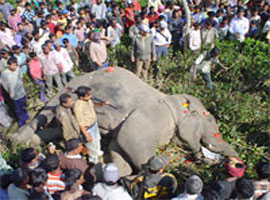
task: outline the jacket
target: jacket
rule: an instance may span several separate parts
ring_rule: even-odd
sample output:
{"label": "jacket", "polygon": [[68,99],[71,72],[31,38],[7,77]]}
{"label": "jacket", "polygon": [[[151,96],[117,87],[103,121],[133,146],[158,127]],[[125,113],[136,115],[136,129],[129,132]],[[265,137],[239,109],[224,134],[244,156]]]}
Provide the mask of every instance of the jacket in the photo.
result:
{"label": "jacket", "polygon": [[55,116],[59,123],[60,123],[64,139],[67,140],[74,138],[79,138],[80,129],[76,119],[75,118],[70,108],[66,108],[63,106],[59,105],[58,107],[57,105]]}
{"label": "jacket", "polygon": [[147,36],[143,38],[141,35],[137,35],[139,36],[134,37],[132,43],[131,57],[132,56],[133,56],[137,59],[144,60],[151,60],[151,58],[156,57],[156,52],[155,47],[152,36],[151,35],[147,35]]}

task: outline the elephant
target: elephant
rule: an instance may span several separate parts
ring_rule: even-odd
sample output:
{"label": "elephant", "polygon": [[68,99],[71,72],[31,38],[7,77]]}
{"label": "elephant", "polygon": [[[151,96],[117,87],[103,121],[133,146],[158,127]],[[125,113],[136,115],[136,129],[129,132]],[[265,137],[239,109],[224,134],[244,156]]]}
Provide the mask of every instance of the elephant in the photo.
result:
{"label": "elephant", "polygon": [[[187,94],[167,95],[152,87],[140,79],[133,73],[121,67],[112,67],[109,69],[102,69],[82,75],[71,80],[67,85],[74,88],[82,85],[89,86],[93,95],[101,99],[109,101],[112,106],[97,107],[96,110],[100,132],[106,138],[110,138],[106,144],[107,154],[106,159],[114,162],[118,165],[121,175],[126,175],[140,169],[142,164],[146,163],[149,158],[153,156],[158,145],[168,144],[172,138],[176,138],[185,148],[189,149],[192,153],[200,152],[202,146],[226,156],[237,156],[237,152],[226,142],[222,138],[214,117],[205,108],[199,99]],[[54,131],[46,129],[46,125],[54,120],[54,107],[59,104],[58,99],[61,94],[65,92],[64,89],[54,96],[37,116],[28,124],[23,127],[16,133],[12,137],[15,141],[23,143],[40,144],[42,138],[47,142],[52,139],[59,136],[59,128]],[[71,96],[76,99],[75,95]]]}

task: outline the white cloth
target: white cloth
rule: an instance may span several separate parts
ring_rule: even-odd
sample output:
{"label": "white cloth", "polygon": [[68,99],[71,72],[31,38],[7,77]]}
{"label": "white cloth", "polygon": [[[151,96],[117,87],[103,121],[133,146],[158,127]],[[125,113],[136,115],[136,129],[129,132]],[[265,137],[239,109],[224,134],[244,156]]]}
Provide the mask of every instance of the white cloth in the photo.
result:
{"label": "white cloth", "polygon": [[61,48],[61,50],[59,51],[54,50],[55,53],[57,57],[61,62],[63,67],[63,72],[66,73],[72,70],[73,64],[71,59],[66,49],[65,48]]}
{"label": "white cloth", "polygon": [[202,41],[201,38],[201,30],[198,30],[192,29],[189,34],[189,48],[194,51],[197,50],[199,50],[201,46]]}
{"label": "white cloth", "polygon": [[234,17],[230,23],[229,28],[229,32],[232,34],[238,33],[240,34],[240,38],[243,37],[248,33],[249,29],[249,20],[247,18],[243,17],[241,19],[237,17],[235,17],[235,19]]}
{"label": "white cloth", "polygon": [[165,29],[161,32],[157,31],[154,34],[154,43],[156,46],[160,46],[169,45],[171,43],[172,37],[172,36],[168,29],[167,28]]}
{"label": "white cloth", "polygon": [[92,190],[93,195],[97,195],[101,197],[102,199],[103,200],[132,200],[131,196],[129,194],[122,186],[116,185],[111,186],[104,183],[97,183]]}

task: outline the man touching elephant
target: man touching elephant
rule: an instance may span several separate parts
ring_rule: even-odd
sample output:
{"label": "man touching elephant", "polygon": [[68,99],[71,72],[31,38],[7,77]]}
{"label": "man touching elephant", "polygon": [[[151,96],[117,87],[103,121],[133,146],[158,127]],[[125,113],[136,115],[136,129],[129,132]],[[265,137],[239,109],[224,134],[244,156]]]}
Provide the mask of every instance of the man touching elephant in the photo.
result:
{"label": "man touching elephant", "polygon": [[79,86],[75,92],[78,96],[78,98],[75,103],[74,106],[74,113],[79,125],[82,136],[83,136],[86,143],[85,145],[86,147],[89,151],[89,161],[91,162],[98,163],[98,157],[103,155],[103,151],[101,151],[101,147],[100,142],[101,138],[98,126],[96,114],[94,108],[94,106],[101,106],[110,104],[108,102],[98,103],[93,103],[91,99],[91,88],[84,86]]}

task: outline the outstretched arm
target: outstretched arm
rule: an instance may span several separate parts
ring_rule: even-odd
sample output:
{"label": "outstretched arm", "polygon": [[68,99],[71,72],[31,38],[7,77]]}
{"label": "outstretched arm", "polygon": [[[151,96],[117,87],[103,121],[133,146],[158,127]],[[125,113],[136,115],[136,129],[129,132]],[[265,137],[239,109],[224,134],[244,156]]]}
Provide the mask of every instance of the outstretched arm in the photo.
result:
{"label": "outstretched arm", "polygon": [[217,60],[217,64],[221,66],[222,69],[227,70],[229,69],[223,65],[219,60]]}

